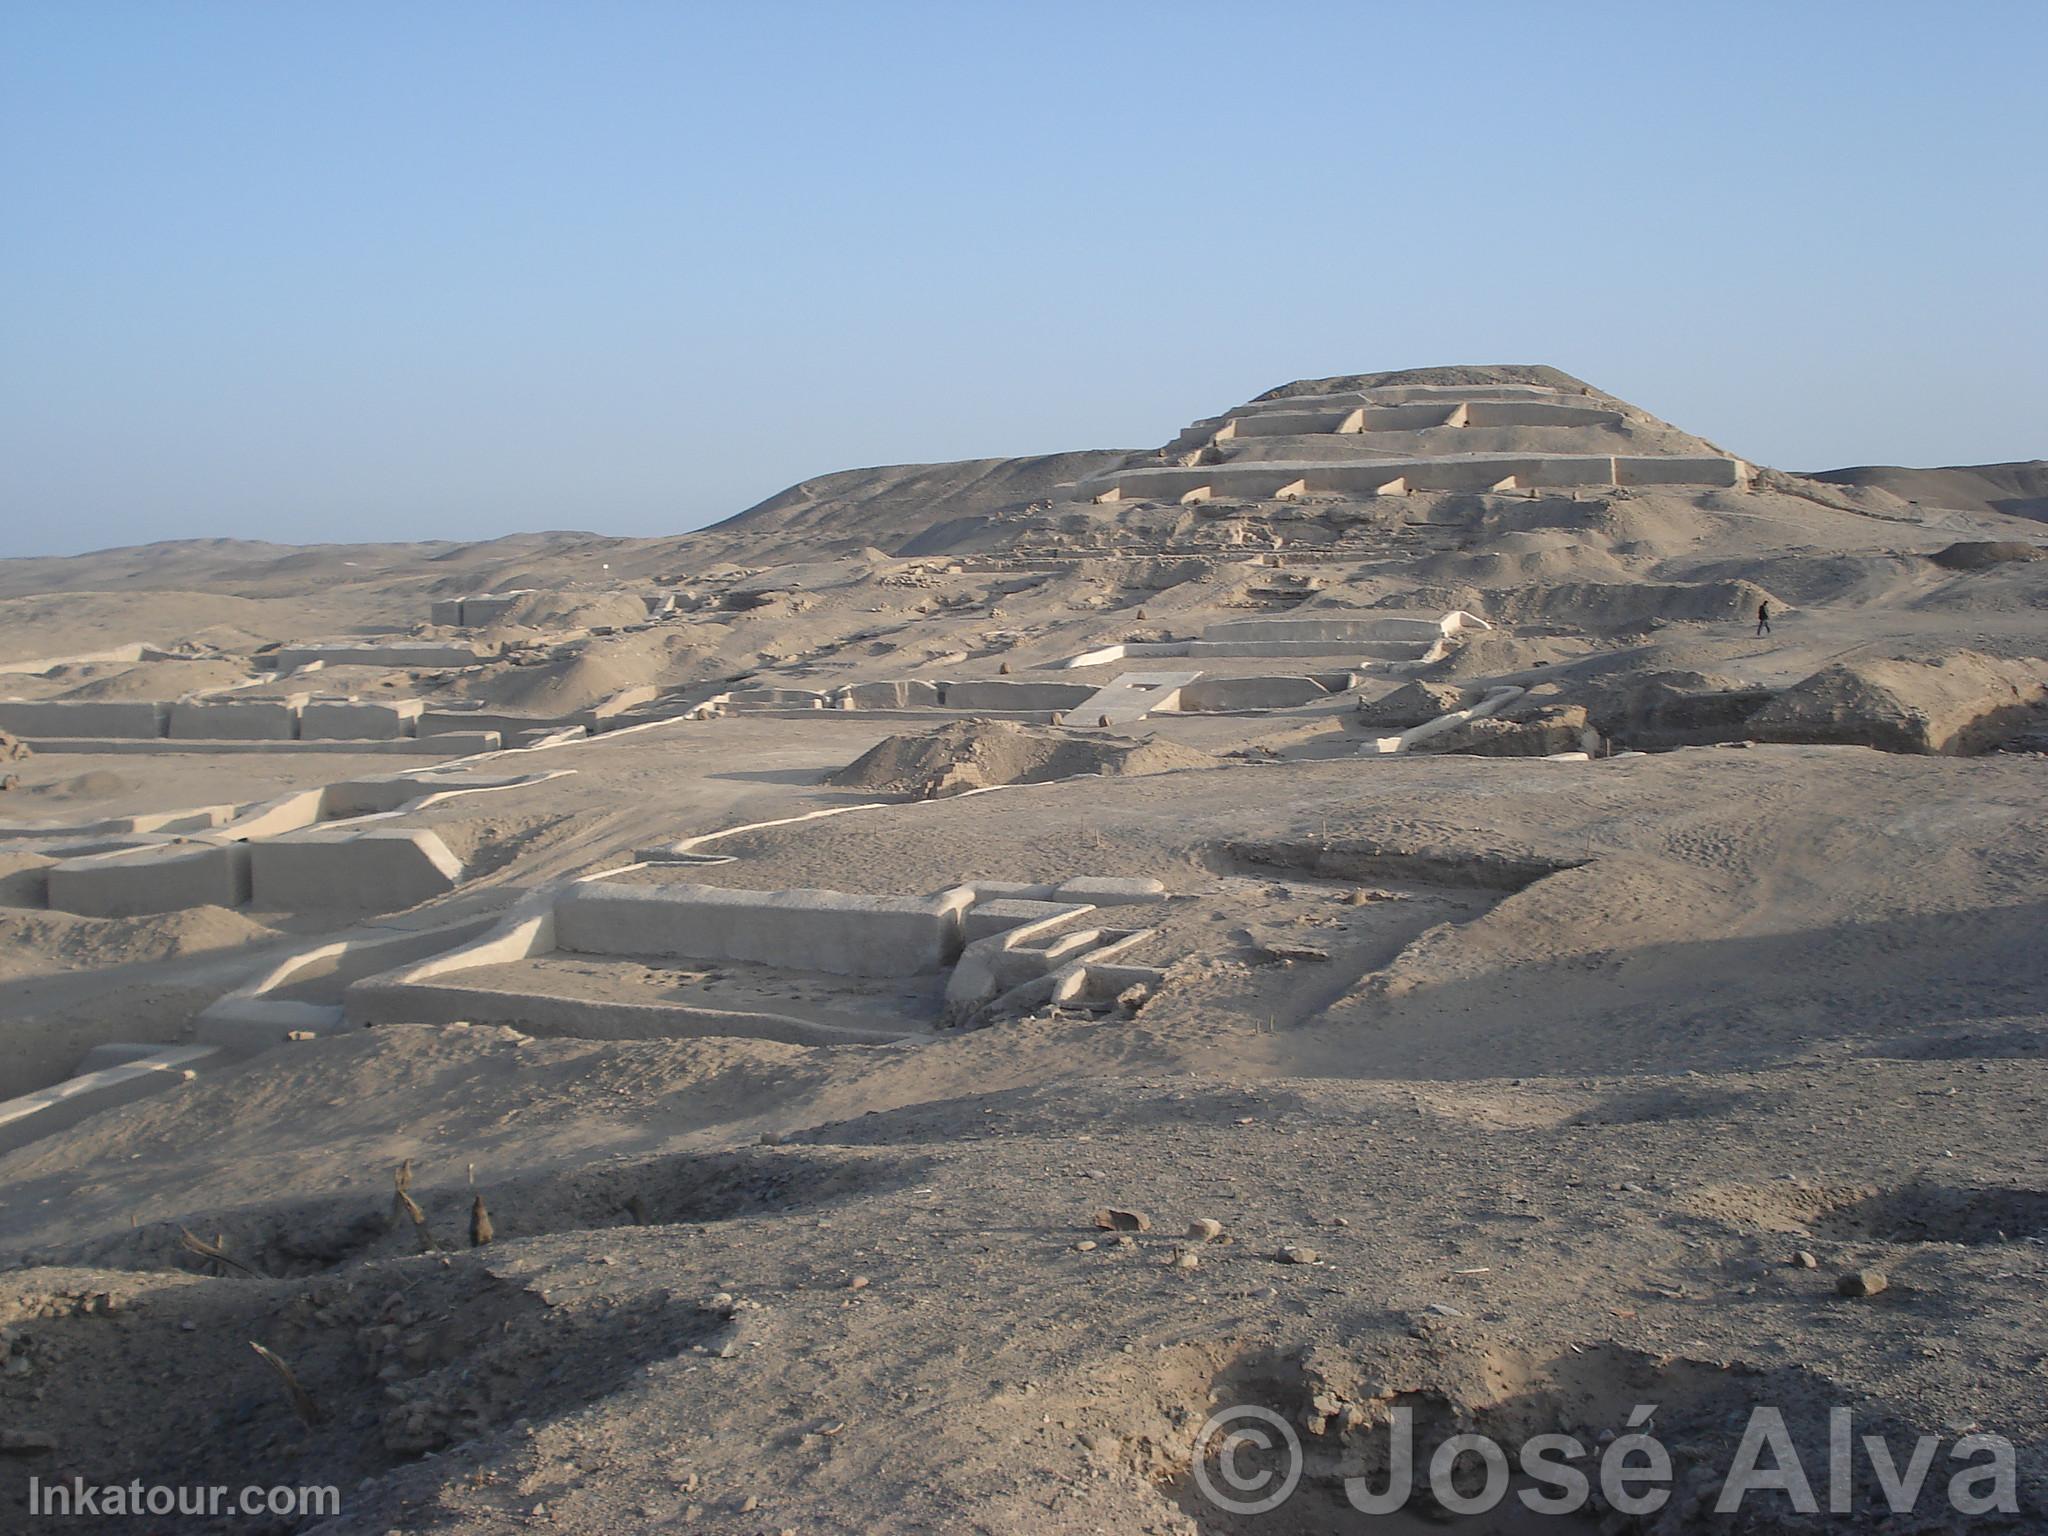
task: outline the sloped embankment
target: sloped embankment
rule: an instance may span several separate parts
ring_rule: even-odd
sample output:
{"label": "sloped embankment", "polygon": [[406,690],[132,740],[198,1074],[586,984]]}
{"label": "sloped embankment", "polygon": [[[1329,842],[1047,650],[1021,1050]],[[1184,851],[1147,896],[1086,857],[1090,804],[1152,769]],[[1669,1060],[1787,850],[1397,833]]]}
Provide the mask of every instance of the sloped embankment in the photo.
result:
{"label": "sloped embankment", "polygon": [[1077,734],[1009,722],[974,719],[949,723],[932,732],[891,736],[824,780],[828,784],[931,799],[997,785],[1034,783],[1089,774],[1130,776],[1221,765],[1210,754],[1166,741]]}

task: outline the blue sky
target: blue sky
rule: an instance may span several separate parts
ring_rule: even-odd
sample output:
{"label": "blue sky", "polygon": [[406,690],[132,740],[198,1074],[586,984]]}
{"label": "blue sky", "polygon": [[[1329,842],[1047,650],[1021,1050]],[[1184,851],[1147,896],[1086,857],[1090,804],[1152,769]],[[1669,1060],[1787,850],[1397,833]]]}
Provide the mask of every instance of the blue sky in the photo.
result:
{"label": "blue sky", "polygon": [[594,4],[5,0],[0,35],[0,554],[61,552],[174,537],[465,538],[554,526],[648,535],[700,526],[809,475],[859,465],[1159,443],[1187,421],[1294,377],[1450,362],[1551,362],[1749,456],[1786,467],[1991,461],[2048,455],[2048,132],[2039,113],[2048,6],[2025,4],[1124,4]]}

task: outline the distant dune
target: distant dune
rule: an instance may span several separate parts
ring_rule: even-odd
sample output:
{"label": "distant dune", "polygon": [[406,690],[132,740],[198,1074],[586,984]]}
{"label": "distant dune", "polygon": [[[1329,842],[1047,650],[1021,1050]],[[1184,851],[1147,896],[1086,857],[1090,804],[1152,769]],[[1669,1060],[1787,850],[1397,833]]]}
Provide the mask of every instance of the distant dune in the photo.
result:
{"label": "distant dune", "polygon": [[1877,488],[1922,505],[1961,510],[1993,512],[2048,521],[2048,459],[2031,461],[1928,468],[1889,466],[1858,466],[1813,473],[1809,478],[1842,485]]}

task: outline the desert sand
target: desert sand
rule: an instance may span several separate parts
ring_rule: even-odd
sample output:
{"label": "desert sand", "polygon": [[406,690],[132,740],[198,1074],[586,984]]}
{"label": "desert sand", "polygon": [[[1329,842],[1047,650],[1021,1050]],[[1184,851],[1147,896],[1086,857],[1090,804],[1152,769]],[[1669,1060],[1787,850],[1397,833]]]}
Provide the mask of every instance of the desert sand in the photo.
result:
{"label": "desert sand", "polygon": [[[2048,543],[2041,463],[1800,475],[1757,465],[1553,368],[1502,365],[1300,380],[1202,418],[1161,447],[851,471],[806,482],[704,531],[653,540],[551,532],[471,544],[281,546],[201,540],[0,568],[0,1529],[390,1533],[1122,1533],[1882,1531],[2048,1529],[2048,756]],[[1422,1450],[1472,1430],[1519,1456],[1539,1435],[1571,1435],[1594,1487],[1607,1446],[1648,1423],[1672,1459],[1665,1502],[1460,1514],[1427,1487],[1385,1515],[1347,1504],[1346,1478],[1385,1485],[1399,1412]],[[29,1518],[30,1483],[334,1486],[339,1512],[261,1517]],[[1270,1411],[1298,1446],[1299,1487],[1270,1513],[1234,1513],[1206,1493],[1228,1463],[1204,1421],[1242,1407]],[[1820,1493],[1714,1508],[1758,1407],[1779,1410]],[[1903,1515],[1860,1448],[1830,1503],[1828,1415],[1841,1409],[1899,1458],[1933,1435],[1937,1459]],[[1997,1460],[1986,1435],[2011,1449],[1993,1508],[1959,1512],[1950,1477]]]}

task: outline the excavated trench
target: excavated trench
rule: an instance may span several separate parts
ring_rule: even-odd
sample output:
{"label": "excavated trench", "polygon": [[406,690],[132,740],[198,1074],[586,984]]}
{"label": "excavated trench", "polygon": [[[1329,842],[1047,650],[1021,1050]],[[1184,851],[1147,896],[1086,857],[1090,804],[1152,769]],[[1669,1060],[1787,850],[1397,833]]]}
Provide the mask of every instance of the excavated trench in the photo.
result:
{"label": "excavated trench", "polygon": [[1270,871],[1294,873],[1315,879],[1516,893],[1553,874],[1583,866],[1589,860],[1558,860],[1523,852],[1469,849],[1399,848],[1365,838],[1330,840],[1231,840],[1220,844],[1214,853],[1233,871]]}
{"label": "excavated trench", "polygon": [[[730,1152],[684,1155],[490,1183],[474,1189],[458,1181],[434,1188],[423,1182],[409,1191],[425,1215],[426,1234],[440,1250],[459,1250],[466,1243],[472,1200],[481,1192],[499,1239],[626,1226],[705,1226],[811,1208],[914,1184],[927,1175],[929,1161],[857,1150],[752,1147]],[[284,1204],[258,1204],[120,1231],[84,1243],[27,1256],[34,1263],[132,1271],[216,1274],[241,1282],[313,1276],[418,1253],[424,1245],[419,1231],[398,1205],[384,1174],[375,1188],[360,1194]],[[185,1243],[184,1230],[228,1255],[231,1264],[205,1257]]]}

